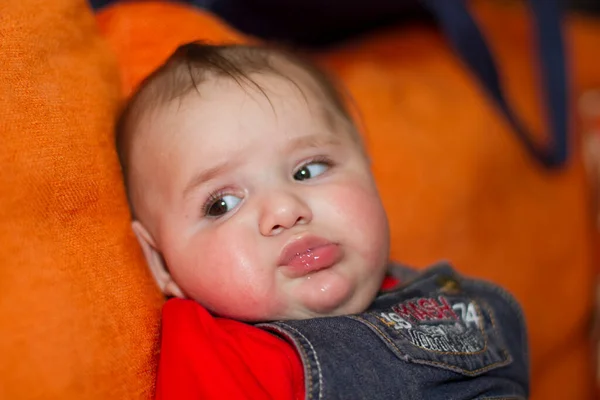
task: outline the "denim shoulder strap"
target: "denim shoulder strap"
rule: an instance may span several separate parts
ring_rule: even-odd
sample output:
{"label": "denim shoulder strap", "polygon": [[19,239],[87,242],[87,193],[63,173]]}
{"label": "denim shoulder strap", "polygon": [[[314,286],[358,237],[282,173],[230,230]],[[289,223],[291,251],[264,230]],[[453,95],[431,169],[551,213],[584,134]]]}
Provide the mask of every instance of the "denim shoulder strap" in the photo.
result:
{"label": "denim shoulder strap", "polygon": [[468,10],[464,0],[423,0],[423,4],[433,13],[448,39],[463,60],[480,81],[508,120],[517,136],[529,153],[543,165],[548,168],[560,167],[567,161],[569,153],[568,137],[567,133],[569,124],[567,98],[567,80],[564,45],[560,21],[561,12],[558,0],[528,0],[535,21],[536,37],[539,47],[539,60],[541,67],[541,80],[545,93],[545,113],[548,119],[549,141],[546,145],[540,145],[530,133],[522,121],[508,103],[505,97],[495,63],[482,35]]}

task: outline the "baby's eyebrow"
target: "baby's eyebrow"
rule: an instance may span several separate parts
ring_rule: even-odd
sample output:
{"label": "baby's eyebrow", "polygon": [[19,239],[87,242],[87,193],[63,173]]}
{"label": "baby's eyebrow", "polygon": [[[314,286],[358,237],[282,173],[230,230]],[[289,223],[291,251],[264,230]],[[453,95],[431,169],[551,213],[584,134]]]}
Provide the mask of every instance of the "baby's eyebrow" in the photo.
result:
{"label": "baby's eyebrow", "polygon": [[193,176],[188,182],[184,188],[183,193],[182,191],[183,198],[186,198],[191,192],[204,183],[214,178],[219,175],[223,174],[231,170],[236,167],[238,163],[231,160],[228,160],[210,168],[201,171]]}
{"label": "baby's eyebrow", "polygon": [[339,145],[341,142],[339,137],[333,135],[313,134],[311,135],[301,136],[290,141],[288,145],[288,150],[292,150],[300,148],[313,147],[320,147],[330,145]]}

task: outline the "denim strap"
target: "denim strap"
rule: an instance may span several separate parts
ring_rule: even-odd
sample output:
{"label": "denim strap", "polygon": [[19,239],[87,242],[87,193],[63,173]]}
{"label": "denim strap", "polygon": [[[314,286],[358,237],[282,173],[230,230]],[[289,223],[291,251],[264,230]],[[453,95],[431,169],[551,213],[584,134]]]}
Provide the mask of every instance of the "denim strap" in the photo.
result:
{"label": "denim strap", "polygon": [[542,84],[545,89],[545,103],[549,129],[549,142],[545,145],[541,145],[534,138],[506,100],[494,60],[478,27],[469,12],[464,0],[422,0],[424,5],[433,13],[451,44],[463,60],[484,86],[513,128],[517,137],[532,156],[547,168],[555,168],[563,166],[569,157],[568,130],[567,82],[564,44],[560,21],[561,12],[558,0],[528,0],[534,18],[537,38]]}

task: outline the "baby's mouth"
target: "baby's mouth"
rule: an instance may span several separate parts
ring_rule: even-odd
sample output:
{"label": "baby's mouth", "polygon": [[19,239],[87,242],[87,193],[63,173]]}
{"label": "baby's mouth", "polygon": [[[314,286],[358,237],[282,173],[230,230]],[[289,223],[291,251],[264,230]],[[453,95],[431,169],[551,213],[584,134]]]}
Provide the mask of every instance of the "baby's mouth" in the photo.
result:
{"label": "baby's mouth", "polygon": [[301,277],[331,267],[341,260],[343,253],[342,248],[336,243],[314,236],[305,236],[301,238],[293,241],[284,247],[279,259],[278,265],[284,269],[284,274],[291,278]]}

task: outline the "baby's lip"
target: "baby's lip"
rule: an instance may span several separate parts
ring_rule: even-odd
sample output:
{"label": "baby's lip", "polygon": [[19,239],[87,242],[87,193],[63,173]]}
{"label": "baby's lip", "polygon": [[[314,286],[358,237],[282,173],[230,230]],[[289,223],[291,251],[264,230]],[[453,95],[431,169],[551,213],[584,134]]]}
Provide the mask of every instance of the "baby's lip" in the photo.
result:
{"label": "baby's lip", "polygon": [[324,238],[312,235],[307,235],[293,239],[283,248],[278,261],[278,267],[285,267],[285,274],[291,277],[298,277],[330,267],[337,263],[343,257],[343,252],[338,244]]}

